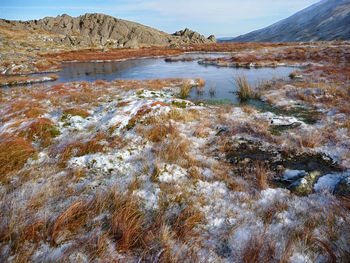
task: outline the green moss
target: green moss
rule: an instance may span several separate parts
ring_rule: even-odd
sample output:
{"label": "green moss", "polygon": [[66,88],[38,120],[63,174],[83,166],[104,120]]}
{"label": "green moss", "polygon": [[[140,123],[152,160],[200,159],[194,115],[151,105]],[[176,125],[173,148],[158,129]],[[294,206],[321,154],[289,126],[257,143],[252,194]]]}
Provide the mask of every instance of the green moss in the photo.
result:
{"label": "green moss", "polygon": [[300,126],[302,124],[298,122],[296,123],[294,123],[290,125],[274,125],[270,126],[270,133],[273,135],[279,136],[280,135],[284,132],[290,129],[296,128]]}
{"label": "green moss", "polygon": [[56,137],[60,135],[62,133],[55,127],[51,127],[50,132],[50,133],[52,137]]}
{"label": "green moss", "polygon": [[300,179],[300,181],[292,186],[292,191],[299,195],[307,195],[312,193],[314,184],[315,184],[320,176],[321,175],[319,171],[313,171],[307,174],[306,174],[304,178]]}
{"label": "green moss", "polygon": [[126,130],[130,130],[134,128],[136,124],[136,120],[134,119],[130,119],[127,125],[125,126]]}
{"label": "green moss", "polygon": [[172,104],[173,105],[179,108],[186,108],[187,106],[187,105],[186,101],[180,101],[182,102],[177,101],[173,101],[171,102]]}
{"label": "green moss", "polygon": [[90,116],[90,114],[83,110],[72,108],[74,109],[68,109],[64,110],[62,114],[61,121],[64,121],[68,119],[73,116],[79,116],[83,118],[86,118]]}
{"label": "green moss", "polygon": [[208,99],[204,102],[206,102],[206,104],[211,105],[228,105],[232,103],[233,102],[229,99]]}

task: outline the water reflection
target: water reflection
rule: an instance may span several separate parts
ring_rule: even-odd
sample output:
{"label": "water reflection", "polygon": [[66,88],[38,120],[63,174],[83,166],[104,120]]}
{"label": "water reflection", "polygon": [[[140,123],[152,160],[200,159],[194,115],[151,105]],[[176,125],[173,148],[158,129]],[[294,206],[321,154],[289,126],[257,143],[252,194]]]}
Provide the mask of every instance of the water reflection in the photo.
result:
{"label": "water reflection", "polygon": [[[296,69],[286,67],[253,69],[218,67],[198,64],[197,60],[186,62],[175,62],[169,63],[165,62],[163,58],[147,58],[145,59],[133,59],[122,61],[97,63],[89,62],[65,63],[61,72],[58,73],[59,78],[56,82],[88,81],[103,80],[111,81],[118,78],[123,79],[144,79],[167,78],[203,78],[206,83],[203,91],[197,92],[194,88],[190,95],[192,99],[206,100],[211,99],[225,100],[230,99],[233,103],[237,102],[237,98],[235,93],[236,89],[234,79],[236,75],[244,73],[249,81],[253,84],[259,80],[270,80],[274,78],[285,78]],[[207,54],[207,56],[215,56],[212,54]],[[187,54],[187,55],[197,56],[194,54]]]}

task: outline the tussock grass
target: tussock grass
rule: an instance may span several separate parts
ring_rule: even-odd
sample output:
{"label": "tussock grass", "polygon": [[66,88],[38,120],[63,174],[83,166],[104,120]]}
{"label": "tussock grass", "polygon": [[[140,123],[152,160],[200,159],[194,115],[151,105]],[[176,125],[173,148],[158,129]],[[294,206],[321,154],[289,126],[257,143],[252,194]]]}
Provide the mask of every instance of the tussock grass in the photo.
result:
{"label": "tussock grass", "polygon": [[163,123],[153,125],[153,127],[149,130],[146,132],[146,136],[150,141],[155,142],[162,142],[168,135],[172,137],[177,137],[178,135],[178,130],[175,128],[169,120],[168,124],[161,124]]}
{"label": "tussock grass", "polygon": [[180,163],[184,160],[188,159],[188,155],[190,142],[187,140],[183,138],[177,137],[173,138],[172,138],[167,142],[163,142],[161,145],[160,149],[156,150],[157,154],[157,156],[160,160],[164,160],[164,162],[175,163]]}
{"label": "tussock grass", "polygon": [[276,246],[275,242],[268,240],[268,238],[263,234],[251,237],[248,243],[245,247],[243,251],[242,262],[246,263],[261,262],[266,263],[273,262],[276,248],[275,246]]}
{"label": "tussock grass", "polygon": [[71,231],[72,232],[78,230],[78,228],[82,227],[83,223],[84,222],[87,215],[87,207],[86,203],[82,201],[78,201],[70,206],[67,210],[58,217],[53,223],[51,233],[51,240],[53,243],[57,243],[57,240],[62,232],[62,231],[67,230]]}
{"label": "tussock grass", "polygon": [[51,152],[51,155],[56,156],[59,152],[59,162],[61,166],[65,166],[67,161],[72,157],[75,156],[82,156],[98,152],[103,152],[104,150],[104,145],[103,145],[99,142],[107,138],[105,134],[103,133],[97,133],[99,134],[95,135],[92,139],[85,141],[78,142],[78,141],[70,143],[63,148],[63,150],[53,148]]}
{"label": "tussock grass", "polygon": [[11,172],[20,170],[30,157],[31,158],[35,156],[36,151],[31,144],[22,138],[8,135],[2,135],[0,138],[0,170],[1,180],[5,180],[6,175]]}
{"label": "tussock grass", "polygon": [[130,198],[125,198],[115,199],[115,212],[113,217],[111,221],[111,230],[110,232],[113,238],[116,243],[117,249],[122,252],[126,252],[132,249],[144,246],[145,241],[146,231],[147,230],[144,215],[138,207],[138,203]]}
{"label": "tussock grass", "polygon": [[261,93],[259,88],[253,88],[249,82],[244,74],[240,75],[237,75],[235,79],[236,85],[238,87],[238,91],[237,93],[241,101],[245,101],[249,99],[256,99],[260,98],[261,94]]}
{"label": "tussock grass", "polygon": [[196,78],[195,80],[197,84],[199,87],[203,87],[205,84],[205,83],[204,79],[200,78]]}
{"label": "tussock grass", "polygon": [[182,86],[180,89],[179,97],[182,99],[183,99],[187,98],[192,88],[193,87],[187,86]]}
{"label": "tussock grass", "polygon": [[42,147],[46,147],[51,144],[52,139],[60,134],[59,130],[58,130],[50,119],[44,118],[37,118],[39,119],[29,120],[28,123],[23,123],[20,126],[19,136],[22,136],[28,140],[39,140],[41,144]]}

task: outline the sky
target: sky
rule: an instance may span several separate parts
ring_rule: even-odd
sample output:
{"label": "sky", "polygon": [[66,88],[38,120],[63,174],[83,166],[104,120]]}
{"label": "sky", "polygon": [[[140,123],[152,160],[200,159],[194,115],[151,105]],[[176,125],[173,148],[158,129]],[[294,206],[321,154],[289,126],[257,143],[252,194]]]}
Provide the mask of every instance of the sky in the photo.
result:
{"label": "sky", "polygon": [[149,26],[153,27],[168,33],[172,33],[185,28],[189,28],[207,36],[213,34],[217,37],[237,36],[255,30],[265,27],[289,16],[315,3],[319,2],[319,0],[206,0],[108,0],[104,1],[88,0],[58,0],[54,1],[50,0],[0,0],[0,18],[12,20],[22,20],[39,19],[48,16],[55,16],[63,14],[67,14],[71,16],[78,16],[87,13],[104,13],[119,18],[140,23]]}

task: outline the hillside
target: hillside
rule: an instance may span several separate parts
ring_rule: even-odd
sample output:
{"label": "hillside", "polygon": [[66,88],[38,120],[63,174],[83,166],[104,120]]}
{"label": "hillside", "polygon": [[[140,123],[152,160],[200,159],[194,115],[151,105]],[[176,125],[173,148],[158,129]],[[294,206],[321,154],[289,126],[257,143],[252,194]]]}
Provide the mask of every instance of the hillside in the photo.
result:
{"label": "hillside", "polygon": [[215,38],[206,38],[198,33],[191,31],[194,34],[189,34],[185,36],[181,35],[179,36],[171,35],[153,28],[142,25],[137,23],[115,18],[107,15],[94,13],[96,14],[87,14],[77,17],[72,17],[65,14],[61,16],[53,17],[46,17],[40,20],[20,21],[12,21],[1,19],[0,26],[9,26],[23,30],[43,30],[49,33],[53,33],[59,37],[61,41],[74,46],[108,45],[114,47],[130,47],[134,48],[140,45],[169,45],[183,43],[198,43],[198,44],[215,42]]}
{"label": "hillside", "polygon": [[350,40],[350,0],[324,0],[305,9],[293,15],[270,26],[232,39],[224,42],[288,42],[311,41]]}

